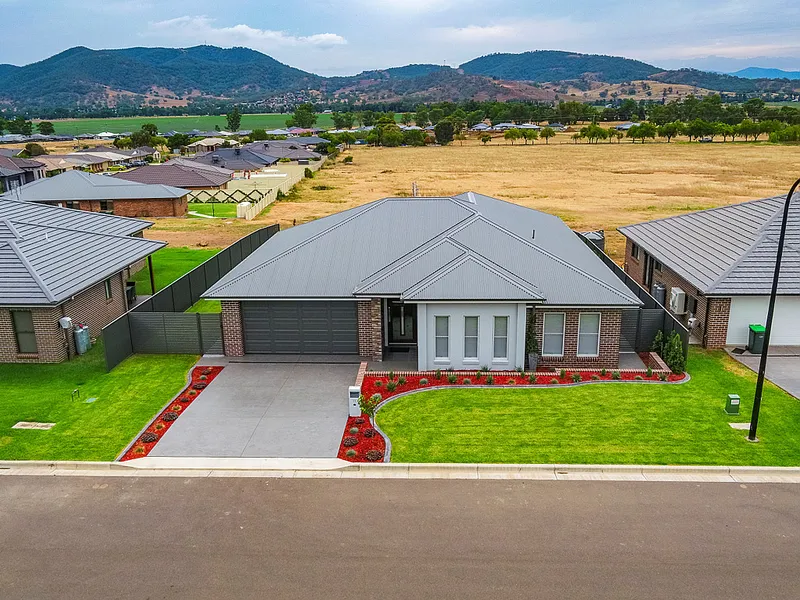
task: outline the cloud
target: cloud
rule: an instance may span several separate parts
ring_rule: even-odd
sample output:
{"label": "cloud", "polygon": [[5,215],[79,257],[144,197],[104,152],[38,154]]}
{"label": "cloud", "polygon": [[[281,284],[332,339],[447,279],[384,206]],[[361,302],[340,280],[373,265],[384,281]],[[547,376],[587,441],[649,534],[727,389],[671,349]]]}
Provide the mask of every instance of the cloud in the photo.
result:
{"label": "cloud", "polygon": [[[365,9],[380,13],[389,12],[412,17],[421,14],[445,12],[451,9],[457,4],[456,0],[357,0],[358,4]],[[474,0],[461,0],[460,4],[463,5],[471,2]]]}
{"label": "cloud", "polygon": [[271,51],[279,48],[296,47],[306,47],[323,49],[347,44],[347,40],[338,34],[330,33],[320,33],[307,36],[295,36],[282,31],[259,29],[243,24],[225,27],[214,27],[214,19],[207,16],[183,16],[176,18],[150,23],[147,31],[148,35],[167,35],[170,39],[188,41],[192,43],[206,43],[221,46],[244,46],[263,51]]}

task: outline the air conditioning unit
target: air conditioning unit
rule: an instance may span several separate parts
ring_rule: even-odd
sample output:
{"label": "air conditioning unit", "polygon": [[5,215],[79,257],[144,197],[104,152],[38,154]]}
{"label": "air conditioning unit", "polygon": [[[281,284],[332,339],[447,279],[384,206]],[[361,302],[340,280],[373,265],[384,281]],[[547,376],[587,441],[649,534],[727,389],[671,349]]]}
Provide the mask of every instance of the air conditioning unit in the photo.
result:
{"label": "air conditioning unit", "polygon": [[681,315],[686,314],[687,302],[686,294],[680,287],[674,287],[671,289],[670,304],[670,309],[674,314]]}

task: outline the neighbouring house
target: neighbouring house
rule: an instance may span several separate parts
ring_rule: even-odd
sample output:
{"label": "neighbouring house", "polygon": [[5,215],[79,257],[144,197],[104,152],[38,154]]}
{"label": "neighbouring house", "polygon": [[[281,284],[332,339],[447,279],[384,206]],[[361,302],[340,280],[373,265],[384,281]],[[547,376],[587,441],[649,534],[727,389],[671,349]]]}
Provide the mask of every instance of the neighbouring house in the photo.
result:
{"label": "neighbouring house", "polygon": [[639,126],[641,124],[638,122],[628,122],[620,124],[619,124],[614,127],[615,130],[620,131],[627,131],[631,129],[631,128],[635,126]]}
{"label": "neighbouring house", "polygon": [[158,149],[148,146],[141,146],[133,149],[130,153],[131,157],[136,160],[145,160],[148,162],[161,162],[161,154]]}
{"label": "neighbouring house", "polygon": [[24,185],[45,177],[45,166],[41,161],[15,157],[11,157],[4,155],[0,155],[0,192],[8,192]]}
{"label": "neighbouring house", "polygon": [[276,157],[279,159],[286,159],[294,161],[301,160],[321,160],[321,155],[315,152],[309,151],[306,146],[295,140],[304,140],[304,138],[294,138],[290,140],[270,141],[261,141],[248,144],[243,147],[243,149],[251,150],[272,157]]}
{"label": "neighbouring house", "polygon": [[[757,200],[619,228],[626,238],[625,271],[649,291],[663,290],[664,304],[684,323],[694,325],[693,338],[709,348],[721,348],[728,345],[740,346],[748,343],[749,324],[765,324],[785,196]],[[791,210],[771,343],[775,345],[800,345],[800,246],[800,207],[794,204]]]}
{"label": "neighbouring house", "polygon": [[81,168],[81,165],[69,160],[65,157],[60,155],[43,155],[37,157],[36,160],[44,165],[45,174],[49,177],[77,168]]}
{"label": "neighbouring house", "polygon": [[259,171],[278,162],[280,157],[275,156],[250,148],[219,148],[218,150],[197,155],[187,160],[239,172],[254,171]]}
{"label": "neighbouring house", "polygon": [[210,137],[191,143],[186,146],[187,150],[191,153],[197,153],[197,154],[215,151],[221,148],[226,142],[231,146],[238,146],[239,142],[232,140],[228,140],[218,137]]}
{"label": "neighbouring house", "polygon": [[145,221],[0,198],[0,299],[0,362],[29,363],[54,363],[63,361],[75,353],[72,331],[61,327],[61,317],[71,317],[73,325],[85,324],[93,337],[100,336],[102,328],[128,310],[128,292],[129,269],[166,244],[162,242],[144,239],[141,233],[153,224]]}
{"label": "neighbouring house", "polygon": [[97,147],[79,150],[68,155],[76,157],[80,160],[89,157],[102,162],[92,162],[96,167],[92,170],[97,170],[97,165],[101,165],[103,171],[111,166],[124,166],[137,159],[132,156],[131,152],[107,146],[97,146]]}
{"label": "neighbouring house", "polygon": [[147,184],[160,184],[190,190],[211,190],[226,189],[235,172],[191,161],[185,160],[178,163],[169,162],[162,165],[149,165],[118,173],[112,177]]}
{"label": "neighbouring house", "polygon": [[486,123],[481,122],[474,125],[470,128],[471,131],[484,132],[491,129],[491,125],[486,124]]}
{"label": "neighbouring house", "polygon": [[101,212],[130,217],[174,217],[185,216],[188,208],[188,190],[167,185],[145,184],[76,170],[72,170],[55,176],[39,180],[6,193],[2,197],[10,199],[79,209],[94,212]]}
{"label": "neighbouring house", "polygon": [[221,302],[225,354],[329,354],[360,355],[375,362],[399,352],[416,358],[419,369],[512,369],[524,366],[528,320],[541,350],[541,366],[615,368],[619,365],[622,311],[641,307],[641,302],[575,233],[555,216],[471,192],[448,198],[387,198],[279,232],[202,295]]}

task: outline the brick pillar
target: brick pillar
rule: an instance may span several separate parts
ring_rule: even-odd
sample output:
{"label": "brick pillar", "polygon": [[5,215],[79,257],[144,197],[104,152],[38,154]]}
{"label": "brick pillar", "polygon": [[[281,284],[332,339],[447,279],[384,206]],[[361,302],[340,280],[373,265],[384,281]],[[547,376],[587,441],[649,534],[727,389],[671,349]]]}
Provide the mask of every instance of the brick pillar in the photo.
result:
{"label": "brick pillar", "polygon": [[222,313],[222,325],[224,354],[227,356],[244,356],[244,348],[243,333],[240,302],[232,301],[221,301]]}
{"label": "brick pillar", "polygon": [[704,341],[704,346],[709,349],[719,349],[725,347],[727,340],[727,334],[731,302],[731,298],[708,298],[705,332]]}
{"label": "brick pillar", "polygon": [[381,314],[381,299],[372,299],[367,301],[357,301],[358,328],[358,347],[360,355],[372,361],[382,361],[383,355],[382,321]]}

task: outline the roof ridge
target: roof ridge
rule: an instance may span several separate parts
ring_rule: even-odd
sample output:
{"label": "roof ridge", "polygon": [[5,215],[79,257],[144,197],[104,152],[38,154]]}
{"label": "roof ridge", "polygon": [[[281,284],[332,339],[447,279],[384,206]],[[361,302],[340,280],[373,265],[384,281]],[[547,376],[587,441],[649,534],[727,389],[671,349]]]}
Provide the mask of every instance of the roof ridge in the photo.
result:
{"label": "roof ridge", "polygon": [[136,237],[128,235],[87,230],[83,228],[67,227],[56,225],[31,222],[19,219],[15,219],[12,217],[7,217],[11,220],[16,223],[38,228],[69,232],[78,232],[86,234],[95,235],[118,239],[130,239],[140,241],[155,243],[161,243],[156,240],[152,240],[142,237]]}
{"label": "roof ridge", "polygon": [[55,296],[21,250],[18,247],[15,240],[9,240],[8,245],[17,256],[30,275],[40,288],[50,302],[55,302],[56,300]]}
{"label": "roof ridge", "polygon": [[[0,201],[8,201],[20,203],[28,207],[36,207],[37,210],[44,210],[71,211],[74,213],[81,213],[84,215],[91,215],[91,218],[98,218],[122,220],[135,222],[143,224],[142,230],[156,224],[153,222],[138,218],[110,214],[99,212],[84,211],[84,210],[58,206],[54,206],[43,203],[35,202],[29,202],[18,199],[14,199],[0,195]],[[21,188],[15,188],[16,190]]]}
{"label": "roof ridge", "polygon": [[525,244],[558,263],[579,274],[619,296],[628,299],[628,297],[608,284],[600,280],[594,276],[579,268],[569,263],[550,252],[492,221],[481,217],[481,220]]}

